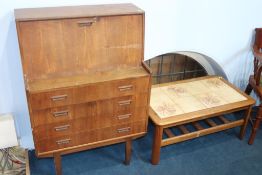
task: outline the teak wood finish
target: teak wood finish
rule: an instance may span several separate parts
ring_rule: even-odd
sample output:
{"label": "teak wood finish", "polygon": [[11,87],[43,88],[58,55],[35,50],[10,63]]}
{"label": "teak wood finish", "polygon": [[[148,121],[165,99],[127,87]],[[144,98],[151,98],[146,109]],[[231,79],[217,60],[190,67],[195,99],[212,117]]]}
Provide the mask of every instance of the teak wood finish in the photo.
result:
{"label": "teak wood finish", "polygon": [[20,49],[30,117],[36,153],[38,157],[54,157],[56,168],[56,174],[62,174],[61,161],[61,155],[67,154],[121,142],[126,142],[125,163],[129,164],[131,157],[132,139],[143,136],[147,131],[148,110],[151,86],[151,72],[143,62],[144,38],[144,11],[131,4],[114,4],[112,5],[101,5],[23,9],[15,9],[15,15]]}
{"label": "teak wood finish", "polygon": [[[160,157],[160,153],[161,147],[195,138],[209,134],[232,128],[234,127],[241,126],[240,135],[239,134],[240,139],[243,139],[248,121],[250,117],[250,114],[252,106],[255,102],[253,99],[236,88],[233,85],[222,79],[225,83],[247,98],[246,100],[238,102],[202,110],[183,114],[175,116],[171,116],[167,118],[160,118],[150,106],[149,112],[150,118],[155,125],[154,137],[153,141],[151,162],[155,165],[159,163]],[[172,84],[176,84],[195,81],[201,80],[209,78],[213,78],[215,76],[208,76],[186,80],[178,81],[169,83],[159,84],[153,85],[152,88],[157,87],[167,86]],[[234,112],[240,111],[244,110],[245,112],[242,119],[234,120],[228,119],[222,115],[228,114]],[[176,128],[180,129],[181,135],[176,135],[172,130]],[[190,125],[196,129],[190,132],[187,128],[187,125]],[[205,127],[201,125],[201,122],[205,122],[210,127]],[[216,120],[220,120],[219,124],[216,123]],[[164,133],[168,137],[164,138]]]}

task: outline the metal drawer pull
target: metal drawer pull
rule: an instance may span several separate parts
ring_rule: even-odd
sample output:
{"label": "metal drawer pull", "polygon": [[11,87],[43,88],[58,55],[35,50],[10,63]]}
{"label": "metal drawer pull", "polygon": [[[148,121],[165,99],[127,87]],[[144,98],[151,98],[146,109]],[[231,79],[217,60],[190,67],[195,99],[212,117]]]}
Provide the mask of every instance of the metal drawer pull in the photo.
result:
{"label": "metal drawer pull", "polygon": [[58,145],[65,144],[69,144],[71,140],[72,139],[64,139],[60,140],[56,141],[56,142]]}
{"label": "metal drawer pull", "polygon": [[70,111],[67,110],[63,111],[53,112],[53,116],[55,117],[68,116],[69,112]]}
{"label": "metal drawer pull", "polygon": [[131,114],[123,114],[125,115],[121,115],[117,116],[118,120],[120,120],[130,118]]}
{"label": "metal drawer pull", "polygon": [[117,103],[121,106],[126,105],[130,105],[132,101],[133,100],[123,100],[125,101],[120,101]]}
{"label": "metal drawer pull", "polygon": [[53,97],[51,97],[52,101],[58,101],[65,100],[66,99],[68,95],[64,94],[66,95],[51,96]]}
{"label": "metal drawer pull", "polygon": [[69,125],[65,125],[54,127],[55,131],[63,131],[69,129],[70,125],[68,124]]}
{"label": "metal drawer pull", "polygon": [[128,132],[131,130],[131,127],[125,127],[127,128],[123,128],[117,129],[118,134],[119,133]]}
{"label": "metal drawer pull", "polygon": [[120,86],[118,87],[119,91],[125,91],[132,90],[133,89],[133,85],[127,85],[123,86]]}
{"label": "metal drawer pull", "polygon": [[94,18],[81,21],[78,21],[77,23],[79,27],[86,27],[84,26],[88,27],[92,25],[92,24],[97,22],[98,20],[98,18],[96,17]]}

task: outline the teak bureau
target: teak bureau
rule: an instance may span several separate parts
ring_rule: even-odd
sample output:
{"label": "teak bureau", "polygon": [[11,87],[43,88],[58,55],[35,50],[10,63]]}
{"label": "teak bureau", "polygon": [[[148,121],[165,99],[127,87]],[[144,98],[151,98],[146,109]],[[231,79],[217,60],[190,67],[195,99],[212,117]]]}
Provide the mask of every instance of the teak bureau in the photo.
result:
{"label": "teak bureau", "polygon": [[20,49],[30,117],[36,153],[38,157],[47,157],[54,156],[57,174],[61,174],[61,155],[121,142],[126,142],[126,158],[125,163],[129,164],[131,153],[131,140],[144,135],[147,130],[148,110],[151,82],[150,70],[143,64],[144,34],[144,11],[131,4],[117,4],[113,5],[101,5],[66,7],[58,7],[27,9],[15,9],[15,15]]}

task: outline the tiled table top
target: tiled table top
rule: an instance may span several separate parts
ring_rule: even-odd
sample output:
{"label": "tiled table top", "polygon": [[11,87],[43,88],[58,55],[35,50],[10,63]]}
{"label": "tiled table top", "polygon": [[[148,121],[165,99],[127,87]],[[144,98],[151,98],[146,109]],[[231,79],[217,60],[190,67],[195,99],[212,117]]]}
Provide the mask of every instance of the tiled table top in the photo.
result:
{"label": "tiled table top", "polygon": [[[251,99],[250,104],[253,100],[238,90],[229,83],[224,80],[220,77],[214,76],[207,76],[207,77],[190,80],[183,81],[164,84],[156,85],[152,86],[151,94],[150,107],[151,113],[154,112],[159,119],[166,119],[170,117],[185,115],[190,113],[194,114],[195,112],[202,111],[212,110],[216,108],[223,107],[240,102],[244,102]],[[245,106],[245,104],[242,105]]]}

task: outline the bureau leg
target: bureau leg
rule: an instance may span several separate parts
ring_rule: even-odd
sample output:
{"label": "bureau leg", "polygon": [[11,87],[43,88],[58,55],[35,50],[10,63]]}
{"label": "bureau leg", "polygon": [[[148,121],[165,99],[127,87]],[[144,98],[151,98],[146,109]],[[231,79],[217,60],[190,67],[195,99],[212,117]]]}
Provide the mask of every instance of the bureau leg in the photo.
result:
{"label": "bureau leg", "polygon": [[244,138],[245,133],[246,129],[250,116],[251,110],[252,110],[252,106],[251,106],[245,111],[244,118],[244,123],[241,128],[240,135],[241,136],[239,136],[241,140]]}
{"label": "bureau leg", "polygon": [[127,141],[126,140],[125,149],[125,162],[123,162],[127,165],[131,164],[130,163],[131,158],[132,146],[132,139],[131,139]]}
{"label": "bureau leg", "polygon": [[55,153],[54,155],[54,159],[55,167],[56,175],[62,175],[61,159],[61,157],[60,153]]}
{"label": "bureau leg", "polygon": [[161,141],[162,143],[163,128],[161,126],[157,126],[156,124],[155,128],[153,142],[152,153],[151,158],[151,162],[153,165],[157,165],[159,163],[160,157]]}

